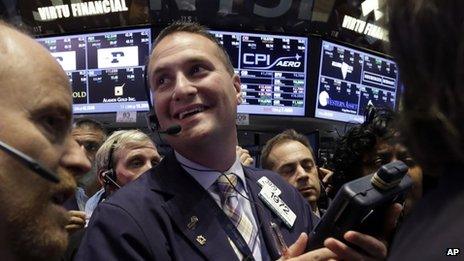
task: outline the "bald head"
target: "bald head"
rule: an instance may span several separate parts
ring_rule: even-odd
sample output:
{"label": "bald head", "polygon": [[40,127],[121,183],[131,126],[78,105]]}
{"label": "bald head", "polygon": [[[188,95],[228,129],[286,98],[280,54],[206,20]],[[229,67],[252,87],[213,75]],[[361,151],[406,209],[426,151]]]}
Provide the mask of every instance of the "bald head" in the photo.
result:
{"label": "bald head", "polygon": [[[2,62],[0,65],[0,80],[2,79],[5,73],[18,72],[20,73],[31,68],[35,73],[39,73],[43,70],[52,70],[55,74],[61,78],[60,80],[66,79],[66,82],[68,82],[66,75],[54,57],[50,55],[49,51],[29,36],[2,22],[0,22],[0,58]],[[50,66],[44,69],[44,65]]]}
{"label": "bald head", "polygon": [[6,260],[58,260],[66,248],[68,235],[65,227],[68,222],[67,212],[61,206],[64,199],[73,194],[75,186],[68,170],[74,166],[68,155],[80,150],[70,151],[72,107],[71,89],[68,77],[52,55],[32,38],[1,22],[0,24],[0,140],[26,154],[60,177],[61,182],[57,184],[48,181],[35,174],[15,159],[0,151],[0,256]]}

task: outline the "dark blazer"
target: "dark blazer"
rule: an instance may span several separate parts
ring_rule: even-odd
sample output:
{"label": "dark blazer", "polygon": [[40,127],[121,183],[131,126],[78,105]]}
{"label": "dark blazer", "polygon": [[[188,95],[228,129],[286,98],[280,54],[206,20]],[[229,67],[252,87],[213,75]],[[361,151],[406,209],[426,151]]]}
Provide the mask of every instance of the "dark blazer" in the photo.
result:
{"label": "dark blazer", "polygon": [[[76,260],[236,260],[237,258],[224,231],[214,213],[219,207],[209,193],[198,184],[195,179],[185,172],[171,153],[160,164],[118,191],[107,200],[99,204],[92,216],[85,236],[78,252]],[[309,204],[302,197],[299,192],[287,183],[277,174],[269,171],[244,167],[247,184],[251,195],[251,200],[255,203],[254,212],[255,217],[260,227],[260,237],[264,253],[268,252],[272,260],[276,260],[279,256],[272,237],[269,225],[271,220],[279,225],[285,241],[289,245],[295,242],[301,232],[310,232],[313,225],[312,216]],[[297,216],[295,223],[290,230],[258,197],[259,187],[256,181],[263,176],[269,178],[282,192],[280,196],[283,200]],[[192,225],[191,217],[197,216],[198,221]],[[201,244],[199,238],[203,238],[207,240]]]}
{"label": "dark blazer", "polygon": [[79,209],[77,201],[75,194],[63,203],[63,207],[67,210],[79,210]]}

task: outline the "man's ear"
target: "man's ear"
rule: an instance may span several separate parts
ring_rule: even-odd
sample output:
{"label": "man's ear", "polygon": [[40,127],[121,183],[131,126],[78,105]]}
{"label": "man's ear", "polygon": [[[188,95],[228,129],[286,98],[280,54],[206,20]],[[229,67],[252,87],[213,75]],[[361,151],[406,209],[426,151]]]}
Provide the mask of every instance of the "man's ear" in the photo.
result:
{"label": "man's ear", "polygon": [[97,179],[100,185],[103,186],[105,185],[105,180],[104,182],[103,173],[107,170],[98,170],[97,173]]}
{"label": "man's ear", "polygon": [[234,76],[232,78],[234,88],[236,92],[236,96],[237,104],[238,105],[242,103],[241,83],[240,78],[237,74],[234,74]]}

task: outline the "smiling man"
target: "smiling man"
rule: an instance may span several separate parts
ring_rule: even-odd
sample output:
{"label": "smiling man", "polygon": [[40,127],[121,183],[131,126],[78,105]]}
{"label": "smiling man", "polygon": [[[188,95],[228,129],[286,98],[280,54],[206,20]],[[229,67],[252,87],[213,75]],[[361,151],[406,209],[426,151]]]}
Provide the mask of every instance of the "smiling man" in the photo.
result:
{"label": "smiling man", "polygon": [[0,21],[0,109],[0,140],[33,158],[60,178],[60,183],[53,183],[41,177],[3,151],[0,151],[0,256],[2,260],[57,260],[66,248],[68,237],[65,227],[68,222],[68,215],[65,209],[61,206],[66,198],[72,195],[75,185],[69,170],[83,167],[77,163],[73,154],[80,151],[70,149],[77,146],[72,140],[70,133],[72,104],[71,90],[68,78],[60,66],[47,50],[30,38]]}
{"label": "smiling man", "polygon": [[[303,254],[306,248],[307,236],[300,233],[312,230],[313,222],[309,206],[296,189],[290,186],[277,173],[242,166],[236,154],[237,134],[235,123],[237,106],[241,101],[241,85],[225,51],[205,29],[197,24],[187,23],[175,23],[162,31],[155,41],[148,68],[149,82],[153,97],[159,127],[166,130],[179,125],[181,132],[165,137],[175,152],[166,156],[157,167],[119,190],[109,199],[101,203],[92,216],[87,233],[78,253],[78,260],[273,260],[282,257],[289,258]],[[262,178],[267,179],[266,190],[271,182],[280,189],[279,200],[285,203],[295,216],[291,215],[280,220],[277,209],[268,208],[258,196],[261,190],[258,180]],[[347,259],[361,258],[359,254],[339,241],[331,239],[327,245],[332,249],[324,248],[306,253],[303,258],[321,257],[326,259],[336,257],[335,252],[340,258]],[[348,238],[367,251],[374,257],[384,257],[387,251],[381,241],[352,231]],[[271,227],[281,232],[283,239],[289,245],[297,241],[288,251],[278,248]],[[270,200],[270,196],[262,196]]]}

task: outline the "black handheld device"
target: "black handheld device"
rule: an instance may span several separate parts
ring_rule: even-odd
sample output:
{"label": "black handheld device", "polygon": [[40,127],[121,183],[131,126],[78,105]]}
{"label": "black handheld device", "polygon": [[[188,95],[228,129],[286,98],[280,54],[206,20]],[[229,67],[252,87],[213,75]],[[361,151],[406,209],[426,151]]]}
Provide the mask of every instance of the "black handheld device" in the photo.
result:
{"label": "black handheld device", "polygon": [[309,245],[310,250],[321,248],[325,239],[329,237],[333,237],[344,242],[343,236],[347,231],[352,230],[359,231],[367,234],[374,235],[382,229],[386,209],[393,203],[404,201],[405,196],[412,186],[412,179],[407,175],[408,168],[402,161],[396,161],[384,165],[374,174],[368,175],[347,183],[343,185],[336,195],[333,201],[325,214],[309,236],[310,240]]}

